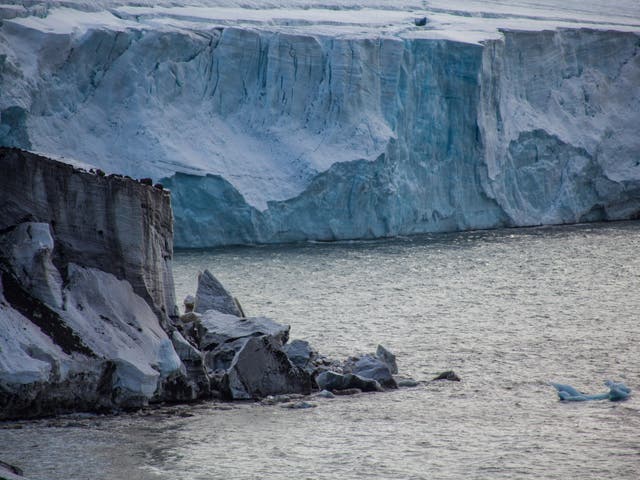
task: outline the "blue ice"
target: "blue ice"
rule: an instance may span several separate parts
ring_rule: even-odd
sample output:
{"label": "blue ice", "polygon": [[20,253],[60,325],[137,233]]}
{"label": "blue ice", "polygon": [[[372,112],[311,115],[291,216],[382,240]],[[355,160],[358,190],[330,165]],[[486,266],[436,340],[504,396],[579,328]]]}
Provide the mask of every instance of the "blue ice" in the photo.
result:
{"label": "blue ice", "polygon": [[570,385],[555,383],[551,383],[552,386],[556,388],[559,397],[561,401],[577,401],[600,400],[606,400],[617,401],[626,400],[629,396],[631,392],[631,389],[621,382],[615,382],[608,380],[603,383],[610,389],[608,393],[594,394],[591,395],[582,393]]}

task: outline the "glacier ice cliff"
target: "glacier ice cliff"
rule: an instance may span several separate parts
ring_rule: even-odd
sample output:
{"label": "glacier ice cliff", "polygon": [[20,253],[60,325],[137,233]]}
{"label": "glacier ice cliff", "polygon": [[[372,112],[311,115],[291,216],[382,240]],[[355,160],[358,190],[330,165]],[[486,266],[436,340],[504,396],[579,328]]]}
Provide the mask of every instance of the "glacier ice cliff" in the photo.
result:
{"label": "glacier ice cliff", "polygon": [[[303,10],[292,0],[251,8],[221,1],[199,2],[197,7],[147,7],[100,1],[96,8],[46,8],[6,14],[0,30],[0,144],[82,159],[105,170],[158,179],[172,191],[176,247],[199,247],[243,243],[366,238],[440,231],[637,218],[640,211],[640,24],[632,21],[638,5],[621,1],[631,14],[614,17],[586,12],[575,22],[567,12],[544,19],[538,11],[522,17],[458,14],[433,1],[432,8],[401,1],[384,10],[383,1],[349,10],[354,1],[319,2],[317,8]],[[427,16],[427,28],[414,26],[415,15]]]}
{"label": "glacier ice cliff", "polygon": [[0,338],[0,418],[40,416],[74,410],[94,410],[138,407],[158,400],[190,400],[205,393],[187,372],[168,334],[174,309],[172,273],[171,212],[168,193],[125,178],[92,174],[52,160],[15,149],[0,148]]}
{"label": "glacier ice cliff", "polygon": [[[487,41],[483,46],[433,40],[354,42],[353,50],[370,50],[357,61],[380,73],[368,81],[354,75],[342,83],[361,82],[356,94],[323,111],[339,111],[353,122],[372,118],[389,129],[375,139],[380,153],[372,156],[352,150],[354,160],[337,162],[311,178],[307,187],[293,198],[269,201],[265,210],[253,208],[223,176],[177,174],[164,182],[174,192],[177,246],[205,246],[210,244],[363,238],[427,232],[634,218],[640,213],[640,135],[636,134],[640,108],[640,38],[637,34],[578,30],[548,32],[504,32],[504,39]],[[341,123],[339,118],[328,118],[328,125]]]}

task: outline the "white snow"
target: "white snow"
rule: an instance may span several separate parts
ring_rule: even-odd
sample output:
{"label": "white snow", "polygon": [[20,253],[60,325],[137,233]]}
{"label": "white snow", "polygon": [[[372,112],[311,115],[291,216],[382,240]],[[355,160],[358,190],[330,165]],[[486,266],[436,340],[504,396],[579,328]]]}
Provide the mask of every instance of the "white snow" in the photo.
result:
{"label": "white snow", "polygon": [[[618,0],[614,2],[541,0],[525,1],[434,0],[426,2],[400,0],[371,2],[361,0],[325,1],[315,2],[283,0],[274,2],[242,2],[230,0],[186,1],[181,7],[175,2],[137,2],[131,5],[113,1],[93,2],[92,8],[105,8],[99,11],[86,11],[67,8],[75,2],[47,2],[48,14],[44,19],[32,16],[11,21],[47,32],[63,33],[80,32],[92,28],[124,29],[136,25],[179,28],[205,28],[216,25],[260,27],[284,31],[302,31],[309,34],[353,35],[403,34],[408,33],[429,38],[433,36],[472,41],[495,37],[500,28],[538,30],[561,27],[588,27],[627,30],[640,28],[640,4],[633,0]],[[428,19],[427,28],[415,28],[412,20],[424,16]],[[79,8],[88,8],[81,2],[76,2]]]}
{"label": "white snow", "polygon": [[50,9],[46,17],[31,16],[20,18],[14,18],[11,22],[30,29],[38,30],[42,32],[54,34],[73,34],[80,35],[90,29],[106,28],[121,31],[125,29],[137,26],[135,22],[129,22],[115,17],[112,13],[107,11],[91,12],[78,11],[70,8],[61,7]]}
{"label": "white snow", "polygon": [[57,346],[32,323],[18,312],[7,305],[0,289],[0,384],[7,389],[15,386],[48,381],[52,372],[51,362],[39,358],[35,352],[47,352],[53,358],[66,358],[70,360]]}

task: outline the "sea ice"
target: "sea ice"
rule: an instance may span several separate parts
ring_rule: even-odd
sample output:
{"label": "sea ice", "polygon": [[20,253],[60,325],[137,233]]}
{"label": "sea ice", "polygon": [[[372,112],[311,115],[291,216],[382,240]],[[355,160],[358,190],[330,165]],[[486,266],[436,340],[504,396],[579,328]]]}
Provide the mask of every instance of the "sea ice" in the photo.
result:
{"label": "sea ice", "polygon": [[561,401],[577,401],[600,400],[606,400],[617,401],[626,400],[631,393],[631,389],[623,383],[618,383],[608,380],[603,383],[611,390],[609,392],[600,394],[585,394],[577,390],[572,386],[564,384],[552,383],[551,384],[556,390]]}

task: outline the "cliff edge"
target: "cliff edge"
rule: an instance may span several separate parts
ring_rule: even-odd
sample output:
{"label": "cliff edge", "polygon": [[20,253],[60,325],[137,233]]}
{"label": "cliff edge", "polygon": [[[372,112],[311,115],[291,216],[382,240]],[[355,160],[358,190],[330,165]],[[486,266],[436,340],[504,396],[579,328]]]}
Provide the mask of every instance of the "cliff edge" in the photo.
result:
{"label": "cliff edge", "polygon": [[139,407],[151,401],[194,399],[207,392],[191,381],[174,345],[186,343],[170,324],[175,308],[171,263],[172,253],[172,217],[169,192],[120,176],[106,176],[101,172],[92,173],[37,155],[13,148],[0,148],[0,328],[0,418],[32,417],[74,410],[94,410]]}

